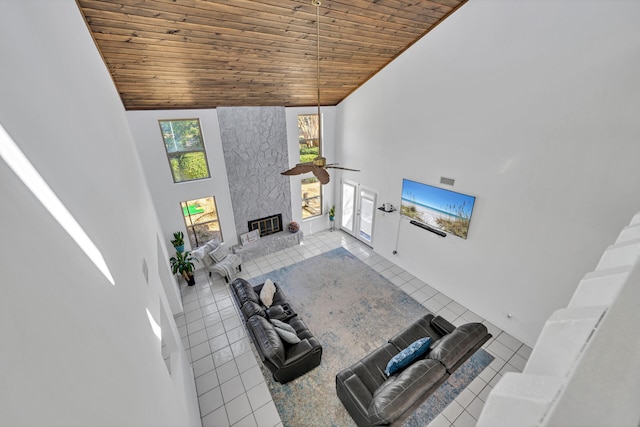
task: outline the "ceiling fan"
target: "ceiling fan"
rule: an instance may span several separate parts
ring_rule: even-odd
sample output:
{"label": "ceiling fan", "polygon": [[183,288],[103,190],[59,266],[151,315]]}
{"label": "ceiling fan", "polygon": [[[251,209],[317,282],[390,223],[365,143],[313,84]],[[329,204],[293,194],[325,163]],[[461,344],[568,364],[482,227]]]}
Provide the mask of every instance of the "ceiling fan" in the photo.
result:
{"label": "ceiling fan", "polygon": [[318,156],[312,162],[298,163],[296,166],[281,173],[283,175],[298,175],[312,172],[322,185],[329,183],[330,177],[327,169],[331,168],[359,172],[359,170],[341,167],[336,163],[328,164],[325,157],[322,157],[322,126],[320,108],[320,41],[319,18],[319,8],[321,4],[321,0],[312,0],[312,4],[316,7],[317,47],[316,75],[317,85],[317,105],[318,127]]}

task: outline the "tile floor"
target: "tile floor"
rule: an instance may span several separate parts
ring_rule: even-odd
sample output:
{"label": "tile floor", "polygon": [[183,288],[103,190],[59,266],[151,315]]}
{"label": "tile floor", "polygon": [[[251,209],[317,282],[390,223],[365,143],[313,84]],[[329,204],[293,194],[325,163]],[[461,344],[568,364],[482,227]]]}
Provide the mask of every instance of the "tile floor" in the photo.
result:
{"label": "tile floor", "polygon": [[[210,279],[203,270],[196,273],[196,285],[191,288],[181,283],[184,313],[175,317],[182,340],[193,367],[203,426],[233,427],[258,426],[263,427],[283,426],[262,374],[251,343],[224,280],[215,273]],[[494,337],[483,347],[496,358],[429,426],[434,427],[461,427],[474,426],[489,392],[503,374],[510,371],[522,371],[531,349],[451,299],[374,252],[367,246],[342,231],[323,231],[304,237],[303,244],[243,263],[243,271],[240,276],[248,279],[342,246],[405,291],[431,311],[458,325],[468,322],[482,321]]]}

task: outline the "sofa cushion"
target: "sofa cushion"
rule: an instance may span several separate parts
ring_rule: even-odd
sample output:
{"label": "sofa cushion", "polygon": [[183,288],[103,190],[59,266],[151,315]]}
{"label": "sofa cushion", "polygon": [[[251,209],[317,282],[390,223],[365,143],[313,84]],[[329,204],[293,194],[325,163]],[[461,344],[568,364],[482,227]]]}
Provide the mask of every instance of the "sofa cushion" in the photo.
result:
{"label": "sofa cushion", "polygon": [[250,301],[257,303],[259,302],[259,298],[250,283],[245,280],[240,278],[236,280],[232,283],[233,289],[234,287],[234,292],[238,300],[240,306],[244,305],[245,302]]}
{"label": "sofa cushion", "polygon": [[442,317],[440,316],[435,316],[431,321],[431,325],[439,332],[441,336],[447,335],[455,330],[455,326]]}
{"label": "sofa cushion", "polygon": [[313,337],[313,335],[304,322],[297,316],[294,317],[289,319],[288,318],[287,323],[292,327],[293,327],[296,332],[297,336],[301,339],[309,338]]}
{"label": "sofa cushion", "polygon": [[443,334],[436,334],[434,330],[431,327],[431,322],[435,315],[429,313],[414,322],[389,340],[390,343],[394,344],[399,351],[407,347],[417,340],[426,336],[433,337],[434,342]]}
{"label": "sofa cushion", "polygon": [[389,361],[386,366],[385,373],[388,376],[397,372],[403,369],[422,356],[428,351],[430,345],[431,339],[430,337],[425,337],[417,340],[404,349],[402,350]]}
{"label": "sofa cushion", "polygon": [[360,378],[370,392],[373,394],[377,388],[383,384],[388,378],[384,372],[385,367],[389,360],[399,352],[391,343],[387,343],[377,349],[366,355],[359,361],[355,363],[348,369]]}
{"label": "sofa cushion", "polygon": [[296,315],[288,305],[286,306],[279,305],[275,303],[268,308],[266,310],[267,317],[271,319],[275,319],[283,321],[288,319]]}
{"label": "sofa cushion", "polygon": [[288,324],[283,322],[276,319],[271,319],[270,321],[274,326],[276,331],[281,338],[285,341],[291,344],[296,344],[300,342],[300,338],[298,337],[294,328]]}
{"label": "sofa cushion", "polygon": [[259,316],[254,316],[248,319],[247,324],[251,331],[256,341],[256,345],[260,348],[260,352],[264,358],[269,360],[274,365],[277,367],[282,367],[285,363],[285,350],[284,345],[274,327],[266,318]]}
{"label": "sofa cushion", "polygon": [[357,375],[353,374],[345,378],[341,378],[337,376],[336,386],[338,395],[339,395],[342,401],[343,397],[346,401],[345,405],[349,406],[351,410],[349,412],[355,411],[357,415],[358,420],[356,421],[359,426],[367,423],[368,413],[368,407],[373,397],[371,393]]}
{"label": "sofa cushion", "polygon": [[274,294],[273,301],[273,305],[291,306],[291,304],[287,297],[280,287],[276,285],[276,293]]}
{"label": "sofa cushion", "polygon": [[393,375],[375,391],[368,409],[368,417],[371,425],[383,425],[392,423],[425,394],[432,391],[436,387],[448,376],[443,365],[436,361],[428,359],[424,359],[416,362],[397,375]]}
{"label": "sofa cushion", "polygon": [[276,292],[276,288],[274,283],[268,278],[264,283],[260,292],[260,299],[264,305],[268,308],[273,304],[274,296]]}
{"label": "sofa cushion", "polygon": [[456,364],[471,351],[477,348],[478,344],[486,341],[488,333],[486,326],[480,323],[468,323],[458,327],[451,333],[443,337],[433,345],[427,357],[440,362],[444,365],[449,372],[454,369]]}
{"label": "sofa cushion", "polygon": [[241,310],[244,316],[245,320],[255,315],[260,315],[258,316],[266,317],[266,313],[263,307],[257,303],[253,301],[246,301],[242,306]]}
{"label": "sofa cushion", "polygon": [[[215,264],[214,260],[208,255],[208,251],[207,253],[202,259],[202,260],[204,267],[208,269],[210,267]],[[208,246],[207,248],[204,249],[208,249]]]}

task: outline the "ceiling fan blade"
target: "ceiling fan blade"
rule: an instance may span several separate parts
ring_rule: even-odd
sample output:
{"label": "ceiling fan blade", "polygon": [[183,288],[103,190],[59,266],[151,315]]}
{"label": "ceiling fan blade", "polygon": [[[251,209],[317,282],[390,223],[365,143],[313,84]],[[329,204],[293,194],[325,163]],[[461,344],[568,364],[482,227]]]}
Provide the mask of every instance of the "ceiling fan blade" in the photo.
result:
{"label": "ceiling fan blade", "polygon": [[312,171],[313,173],[318,179],[322,185],[329,183],[330,179],[329,173],[324,168],[320,167],[314,167]]}
{"label": "ceiling fan blade", "polygon": [[343,170],[352,171],[360,172],[360,170],[359,170],[348,168],[332,165],[328,165],[325,167],[330,168],[331,168]]}
{"label": "ceiling fan blade", "polygon": [[304,163],[302,164],[298,164],[292,168],[283,172],[280,173],[283,175],[298,175],[310,172],[314,169],[314,165],[311,163]]}

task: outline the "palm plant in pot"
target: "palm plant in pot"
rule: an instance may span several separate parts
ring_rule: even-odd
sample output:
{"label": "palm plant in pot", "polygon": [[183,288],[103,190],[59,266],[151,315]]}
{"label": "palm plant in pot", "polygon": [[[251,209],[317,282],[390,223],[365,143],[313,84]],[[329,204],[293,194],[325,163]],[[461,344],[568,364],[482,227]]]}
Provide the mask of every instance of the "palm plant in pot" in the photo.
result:
{"label": "palm plant in pot", "polygon": [[194,268],[193,258],[189,251],[184,252],[176,252],[176,255],[170,258],[170,261],[173,274],[180,274],[184,277],[190,287],[195,284],[195,278],[193,274]]}
{"label": "palm plant in pot", "polygon": [[179,231],[173,233],[174,240],[171,240],[171,244],[173,245],[176,250],[176,251],[180,253],[184,251],[184,236],[183,232]]}

